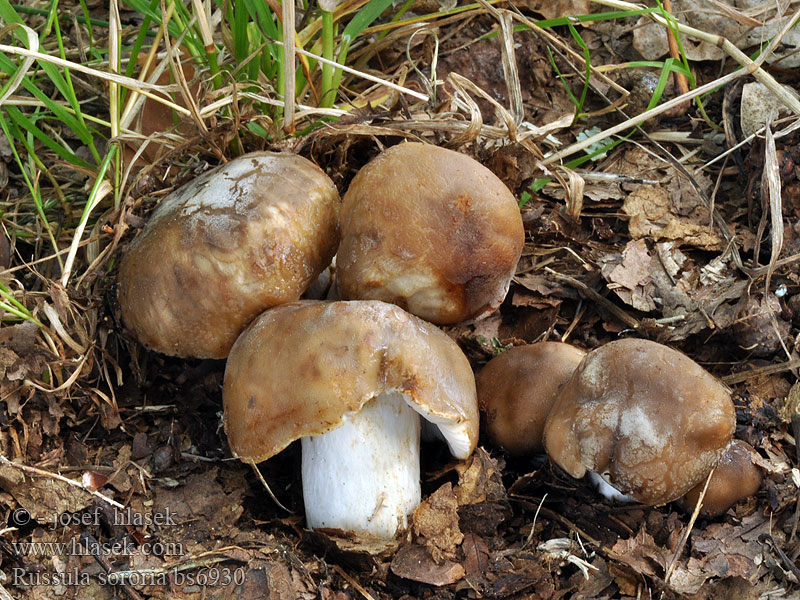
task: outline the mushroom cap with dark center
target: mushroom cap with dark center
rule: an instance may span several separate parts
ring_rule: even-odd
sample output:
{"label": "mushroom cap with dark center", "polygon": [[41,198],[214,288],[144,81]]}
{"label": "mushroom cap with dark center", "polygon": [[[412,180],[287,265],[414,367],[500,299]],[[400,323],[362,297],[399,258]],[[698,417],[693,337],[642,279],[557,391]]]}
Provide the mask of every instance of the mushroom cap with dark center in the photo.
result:
{"label": "mushroom cap with dark center", "polygon": [[360,170],[345,195],[342,207],[342,240],[337,257],[337,287],[342,299],[375,299],[393,303],[433,323],[450,324],[482,317],[496,309],[505,296],[524,244],[524,231],[517,203],[512,193],[493,173],[472,158],[451,150],[421,143],[402,143],[388,149]]}
{"label": "mushroom cap with dark center", "polygon": [[597,472],[617,489],[643,503],[658,505],[676,499],[703,480],[721,457],[734,432],[735,412],[728,390],[700,366],[682,353],[663,345],[645,340],[626,339],[609,343],[587,354],[555,403],[545,425],[544,444],[550,458],[573,477],[580,478],[589,470]]}
{"label": "mushroom cap with dark center", "polygon": [[[753,463],[751,456],[755,451],[751,446],[742,440],[734,439],[730,443],[716,467],[704,496],[700,513],[706,516],[713,517],[721,515],[737,502],[753,495],[759,490],[762,480],[761,470]],[[681,504],[688,511],[693,511],[699,499],[705,484],[704,479],[681,499]]]}
{"label": "mushroom cap with dark center", "polygon": [[304,290],[329,265],[338,245],[338,215],[340,202],[336,188],[324,172],[308,160],[293,154],[262,152],[245,155],[209,171],[164,198],[122,260],[119,272],[119,301],[124,322],[140,342],[153,349],[169,355],[204,358],[224,358],[242,329],[265,308],[298,299]]}
{"label": "mushroom cap with dark center", "polygon": [[514,455],[522,456],[544,451],[542,440],[545,421],[560,391],[572,375],[586,352],[566,343],[554,342],[544,342],[511,348],[489,361],[476,377],[479,405],[490,441]]}
{"label": "mushroom cap with dark center", "polygon": [[269,458],[299,438],[324,434],[339,427],[347,415],[358,412],[364,404],[386,392],[401,392],[411,407],[425,419],[438,426],[455,457],[465,459],[476,447],[478,431],[478,416],[474,377],[468,361],[455,342],[440,330],[393,305],[377,301],[330,302],[300,301],[273,308],[265,312],[245,330],[232,348],[226,367],[223,393],[225,429],[232,449],[238,457],[260,461]]}

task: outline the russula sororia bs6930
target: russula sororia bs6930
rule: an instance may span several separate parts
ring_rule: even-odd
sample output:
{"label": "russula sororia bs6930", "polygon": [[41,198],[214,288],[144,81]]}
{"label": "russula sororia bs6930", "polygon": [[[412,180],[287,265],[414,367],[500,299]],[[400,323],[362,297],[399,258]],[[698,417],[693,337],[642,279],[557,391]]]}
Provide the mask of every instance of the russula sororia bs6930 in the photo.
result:
{"label": "russula sororia bs6930", "polygon": [[420,416],[438,428],[454,456],[463,460],[471,454],[477,442],[478,420],[474,378],[469,363],[457,345],[444,332],[392,305],[377,301],[332,302],[302,301],[269,309],[251,324],[234,344],[226,368],[223,393],[225,429],[233,452],[240,458],[261,462],[302,437],[302,479],[307,521],[311,528],[334,528],[389,540],[406,525],[409,514],[420,501],[419,460]]}
{"label": "russula sororia bs6930", "polygon": [[521,456],[539,453],[544,450],[542,439],[545,421],[561,389],[570,378],[585,354],[583,350],[562,342],[544,342],[511,348],[489,361],[476,377],[478,400],[488,438],[494,444],[503,448],[512,455]]}
{"label": "russula sororia bs6930", "polygon": [[544,433],[545,448],[551,459],[573,477],[581,478],[589,471],[596,472],[615,488],[643,503],[657,505],[676,499],[703,480],[721,457],[734,432],[735,412],[729,391],[700,366],[682,353],[663,345],[645,340],[625,339],[609,343],[588,353],[561,392],[546,421]]}
{"label": "russula sororia bs6930", "polygon": [[517,203],[512,193],[492,172],[470,157],[451,150],[421,143],[404,143],[389,148],[360,170],[346,192],[342,206],[342,240],[337,257],[337,287],[342,299],[375,299],[393,303],[433,323],[450,324],[482,317],[494,311],[504,299],[523,247],[524,231]]}
{"label": "russula sororia bs6930", "polygon": [[140,342],[162,353],[184,357],[224,358],[242,329],[267,307],[298,299],[307,286],[329,265],[338,243],[339,196],[336,188],[324,172],[308,160],[293,154],[262,152],[244,155],[209,171],[164,198],[122,260],[119,272],[119,301],[124,322]]}

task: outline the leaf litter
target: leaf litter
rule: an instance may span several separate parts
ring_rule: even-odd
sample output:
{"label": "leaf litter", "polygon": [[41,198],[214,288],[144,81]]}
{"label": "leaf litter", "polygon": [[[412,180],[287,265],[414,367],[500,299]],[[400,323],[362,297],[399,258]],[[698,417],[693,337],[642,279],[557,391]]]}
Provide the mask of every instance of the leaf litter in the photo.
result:
{"label": "leaf litter", "polygon": [[[489,164],[518,195],[532,195],[523,212],[529,241],[508,298],[498,314],[485,321],[452,329],[476,368],[509,346],[557,338],[590,349],[630,332],[674,344],[721,377],[745,376],[734,385],[738,435],[755,446],[766,480],[757,496],[733,507],[724,517],[694,521],[685,547],[678,545],[691,523],[676,507],[620,506],[601,500],[588,485],[570,479],[540,458],[512,459],[482,446],[466,464],[453,466],[433,449],[424,483],[425,499],[413,514],[410,532],[393,555],[361,554],[336,537],[304,530],[297,447],[260,467],[279,499],[294,512],[287,514],[270,503],[252,471],[231,459],[220,426],[219,394],[223,365],[212,361],[183,362],[147,353],[125,338],[110,307],[101,321],[91,321],[108,290],[100,286],[94,299],[53,285],[36,302],[50,325],[47,338],[30,322],[0,328],[1,451],[5,458],[36,467],[36,473],[0,464],[0,502],[7,524],[0,546],[6,588],[25,598],[75,597],[77,588],[54,581],[53,574],[87,573],[91,580],[76,593],[80,598],[404,598],[778,598],[796,595],[800,482],[796,421],[785,405],[794,388],[783,348],[796,360],[800,305],[798,263],[779,263],[800,252],[793,192],[798,176],[791,162],[783,179],[785,239],[773,265],[773,289],[764,295],[761,276],[744,273],[731,250],[733,242],[746,254],[760,244],[755,230],[767,213],[756,191],[763,172],[763,145],[755,140],[744,172],[720,174],[685,156],[704,143],[700,118],[657,125],[690,133],[677,144],[685,174],[641,138],[582,168],[581,215],[562,209],[581,187],[562,185],[555,173],[541,169],[542,154],[508,138],[503,119],[516,91],[496,75],[505,56],[494,35],[498,25],[484,13],[439,29],[443,45],[439,76],[444,81],[439,112],[416,111],[404,122],[399,102],[384,112],[369,108],[293,143],[330,169],[341,189],[381,145],[415,135],[454,145]],[[515,38],[526,120],[541,128],[575,112],[569,96],[581,91],[579,47],[526,32]],[[763,11],[773,32],[784,18],[763,5],[713,3],[714,9],[672,0],[673,13],[706,19],[691,24],[746,45],[768,34],[752,27]],[[600,23],[583,30],[594,59],[647,58],[666,51],[664,29],[620,19],[624,34],[611,36]],[[93,542],[129,552],[36,554],[10,542]],[[519,7],[538,19],[588,13],[585,1],[553,3],[528,1]],[[550,128],[537,142],[546,150],[569,145],[577,130],[567,123]],[[143,223],[151,203],[131,200],[122,219],[126,227]],[[186,179],[189,169],[166,178],[142,174],[139,193]],[[411,47],[422,73],[430,75],[431,40]],[[405,59],[407,37],[381,51],[385,66]],[[687,43],[690,61],[719,57],[718,48]],[[73,362],[71,347],[86,348],[96,333],[102,352]],[[462,98],[473,93],[485,136],[467,128],[476,110]],[[777,138],[781,151],[797,156],[795,137]],[[76,365],[80,385],[55,392]],[[714,221],[709,196],[730,230],[730,237]],[[554,180],[536,194],[529,186],[545,175]],[[611,93],[612,85],[593,72],[596,89]],[[608,125],[608,115],[592,115],[586,125]],[[435,117],[448,124],[439,131],[423,125]],[[124,505],[130,518],[91,491]],[[708,108],[718,117],[726,108],[712,98]],[[119,583],[100,586],[97,578],[113,574]],[[481,90],[475,91],[447,73],[456,73]],[[553,62],[565,74],[566,85],[552,71]],[[156,524],[135,516],[165,516]],[[721,149],[710,144],[705,161]],[[592,94],[592,110],[605,108]],[[51,584],[30,585],[33,576]]]}

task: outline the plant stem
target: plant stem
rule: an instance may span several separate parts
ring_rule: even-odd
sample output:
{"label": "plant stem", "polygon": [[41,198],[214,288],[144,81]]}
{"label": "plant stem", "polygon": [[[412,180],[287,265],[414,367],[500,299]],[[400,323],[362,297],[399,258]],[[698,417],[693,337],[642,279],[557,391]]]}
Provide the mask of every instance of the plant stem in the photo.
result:
{"label": "plant stem", "polygon": [[[321,10],[322,20],[322,56],[330,61],[334,61],[334,21],[332,12],[325,10]],[[336,88],[333,87],[333,65],[323,62],[322,67],[321,98],[321,106],[327,108],[333,107],[336,96]]]}

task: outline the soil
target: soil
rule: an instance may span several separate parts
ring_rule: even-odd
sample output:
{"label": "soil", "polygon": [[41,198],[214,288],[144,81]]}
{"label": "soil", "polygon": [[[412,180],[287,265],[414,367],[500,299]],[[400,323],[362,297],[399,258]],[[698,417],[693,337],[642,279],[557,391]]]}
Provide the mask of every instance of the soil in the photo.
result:
{"label": "soil", "polygon": [[[88,288],[43,289],[68,328],[94,340],[76,385],[59,394],[29,384],[47,369],[66,369],[68,361],[45,347],[27,323],[0,328],[0,426],[0,512],[6,524],[0,544],[0,598],[160,599],[273,598],[292,600],[504,598],[534,600],[609,598],[761,599],[798,597],[800,593],[798,518],[800,511],[800,385],[800,265],[800,152],[795,134],[777,140],[783,203],[777,207],[762,184],[767,143],[759,139],[739,149],[737,158],[700,168],[732,142],[709,128],[697,110],[652,123],[598,159],[575,168],[585,176],[579,217],[566,209],[572,189],[550,171],[553,182],[531,193],[543,171],[529,146],[427,129],[415,121],[392,129],[405,115],[401,102],[383,114],[369,108],[284,144],[325,167],[342,192],[357,171],[383,148],[409,138],[450,145],[488,165],[518,197],[531,196],[522,208],[527,242],[508,296],[497,313],[478,323],[445,328],[466,354],[476,372],[503,349],[548,339],[568,342],[588,351],[625,336],[653,339],[683,351],[731,388],[737,417],[735,437],[751,444],[764,479],[759,491],[716,518],[693,517],[674,503],[656,507],[618,503],[602,498],[587,480],[574,480],[542,456],[514,459],[482,438],[478,450],[465,464],[452,460],[443,445],[423,445],[423,503],[413,516],[411,530],[391,552],[372,554],[336,532],[308,531],[304,525],[299,444],[257,466],[281,506],[271,499],[255,470],[232,457],[221,424],[224,361],[175,360],[149,351],[130,338],[117,314],[113,265]],[[469,114],[453,110],[454,87],[448,73],[458,73],[486,92],[477,102],[485,126],[503,124],[494,102],[506,107],[512,95],[501,69],[502,55],[497,37],[478,38],[497,31],[496,21],[485,13],[442,30],[437,77],[446,81],[431,112],[465,124]],[[553,58],[568,83],[555,78],[544,40],[529,31],[515,37],[525,120],[538,128],[575,111],[569,94],[580,96],[583,85],[559,52]],[[114,257],[122,254],[163,194],[218,158],[193,147],[181,161],[170,155],[153,171],[141,175],[123,211],[109,218]],[[622,61],[615,48],[631,54],[631,25],[606,23],[581,30],[597,65]],[[625,118],[602,110],[621,96],[599,78],[588,95],[587,117],[557,136],[567,145],[582,128],[606,127]],[[709,96],[704,106],[713,122],[736,121],[737,101],[723,102],[723,92]],[[385,48],[374,64],[391,65],[405,55],[407,38]],[[422,42],[412,49],[424,76],[430,76],[431,44]],[[657,141],[655,128],[688,134],[686,145]],[[718,76],[719,63],[697,63],[697,79],[704,83]],[[12,264],[36,257],[35,247],[18,240]],[[694,157],[678,164],[672,157],[696,150]],[[565,27],[554,31],[576,49]],[[780,244],[771,228],[782,222]],[[626,76],[623,87],[637,86]]]}

